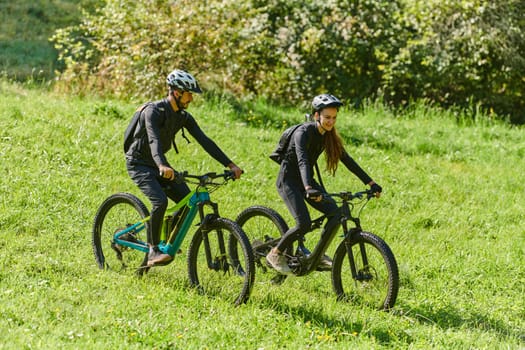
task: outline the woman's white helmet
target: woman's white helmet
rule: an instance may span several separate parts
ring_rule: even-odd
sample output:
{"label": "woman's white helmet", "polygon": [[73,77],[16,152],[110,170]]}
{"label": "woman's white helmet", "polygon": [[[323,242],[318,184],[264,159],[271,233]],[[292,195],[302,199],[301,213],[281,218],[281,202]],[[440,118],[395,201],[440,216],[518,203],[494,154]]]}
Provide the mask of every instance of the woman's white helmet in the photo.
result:
{"label": "woman's white helmet", "polygon": [[322,95],[315,96],[312,102],[312,106],[314,110],[315,111],[319,111],[325,108],[330,107],[334,107],[338,108],[344,104],[336,97],[330,94],[320,94]]}
{"label": "woman's white helmet", "polygon": [[189,73],[178,69],[175,69],[168,75],[166,81],[168,86],[184,91],[196,93],[202,93],[202,91],[198,84],[196,79]]}

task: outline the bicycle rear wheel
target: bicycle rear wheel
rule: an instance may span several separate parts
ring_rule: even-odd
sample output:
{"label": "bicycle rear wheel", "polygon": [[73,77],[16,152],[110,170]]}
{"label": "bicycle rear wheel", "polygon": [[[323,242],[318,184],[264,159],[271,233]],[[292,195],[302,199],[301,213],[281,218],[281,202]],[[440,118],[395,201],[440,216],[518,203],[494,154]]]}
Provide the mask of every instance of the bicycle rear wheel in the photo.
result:
{"label": "bicycle rear wheel", "polygon": [[397,263],[393,254],[389,247],[380,237],[368,232],[361,232],[354,235],[349,243],[345,240],[339,245],[334,256],[332,272],[332,284],[339,301],[347,301],[380,309],[387,310],[393,307],[397,297],[399,286],[399,280]]}
{"label": "bicycle rear wheel", "polygon": [[268,207],[255,205],[247,208],[239,214],[236,221],[246,234],[253,248],[258,281],[263,283],[267,281],[276,284],[280,284],[286,279],[286,275],[279,274],[267,265],[266,256],[272,247],[265,243],[275,239],[279,239],[285,234],[288,229],[286,222],[278,212]]}
{"label": "bicycle rear wheel", "polygon": [[237,305],[244,303],[248,300],[253,286],[255,272],[253,253],[248,239],[237,223],[225,218],[216,218],[201,226],[193,237],[189,247],[188,258],[188,269],[190,284],[204,294],[209,295],[217,295]]}
{"label": "bicycle rear wheel", "polygon": [[[147,255],[143,252],[116,244],[113,238],[115,233],[149,216],[148,210],[141,200],[129,193],[117,193],[107,198],[98,209],[94,221],[92,233],[92,245],[95,258],[99,268],[117,271],[121,271],[130,268],[135,269],[145,264],[147,260]],[[141,232],[133,230],[126,234],[129,240],[133,240],[147,242],[148,222],[145,227]]]}

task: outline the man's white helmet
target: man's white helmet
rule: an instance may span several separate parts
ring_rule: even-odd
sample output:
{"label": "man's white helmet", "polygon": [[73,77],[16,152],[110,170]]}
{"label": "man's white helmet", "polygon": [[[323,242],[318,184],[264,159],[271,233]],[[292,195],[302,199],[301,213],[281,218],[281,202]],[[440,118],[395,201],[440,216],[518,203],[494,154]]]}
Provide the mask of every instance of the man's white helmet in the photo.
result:
{"label": "man's white helmet", "polygon": [[197,82],[195,78],[190,74],[184,71],[176,69],[170,73],[167,77],[166,81],[168,86],[184,91],[196,93],[203,93]]}

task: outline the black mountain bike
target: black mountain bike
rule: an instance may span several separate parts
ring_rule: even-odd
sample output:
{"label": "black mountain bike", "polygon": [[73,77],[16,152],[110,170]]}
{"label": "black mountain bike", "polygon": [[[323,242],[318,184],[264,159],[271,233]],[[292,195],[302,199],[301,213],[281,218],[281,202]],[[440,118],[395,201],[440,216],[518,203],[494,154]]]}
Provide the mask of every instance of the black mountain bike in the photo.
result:
{"label": "black mountain bike", "polygon": [[[374,195],[370,190],[354,193],[349,192],[329,193],[340,204],[338,213],[330,217],[324,215],[312,221],[311,232],[322,227],[320,238],[312,252],[305,248],[304,243],[300,240],[296,241],[293,248],[284,253],[287,257],[294,276],[304,276],[316,271],[323,271],[319,264],[334,238],[339,235],[342,239],[335,251],[331,269],[331,283],[339,301],[347,301],[385,310],[393,307],[397,297],[399,286],[398,266],[393,253],[384,240],[372,233],[363,231],[359,217],[362,209]],[[256,205],[249,207],[239,214],[236,220],[250,239],[253,248],[257,272],[258,281],[268,279],[275,284],[283,283],[287,276],[276,273],[266,261],[266,255],[279,241],[281,236],[288,230],[288,226],[280,214],[268,207]],[[354,217],[353,211],[358,211]]]}

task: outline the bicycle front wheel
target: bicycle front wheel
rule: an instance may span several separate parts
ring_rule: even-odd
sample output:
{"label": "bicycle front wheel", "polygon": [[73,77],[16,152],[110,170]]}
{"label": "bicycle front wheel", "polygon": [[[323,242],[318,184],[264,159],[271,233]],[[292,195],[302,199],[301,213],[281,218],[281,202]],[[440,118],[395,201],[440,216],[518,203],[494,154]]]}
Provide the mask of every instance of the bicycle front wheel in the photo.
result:
{"label": "bicycle front wheel", "polygon": [[361,232],[353,236],[351,241],[344,240],[337,249],[333,259],[332,276],[332,284],[339,301],[345,301],[380,309],[387,310],[393,307],[397,297],[399,286],[398,266],[392,251],[380,237],[368,232]]}
{"label": "bicycle front wheel", "polygon": [[204,294],[220,296],[236,305],[245,303],[248,299],[251,292],[255,276],[254,260],[251,246],[246,236],[237,223],[225,218],[216,218],[199,228],[190,243],[188,257],[188,269],[190,284]]}
{"label": "bicycle front wheel", "polygon": [[[146,262],[147,256],[144,252],[119,245],[114,242],[114,234],[140,221],[149,215],[148,210],[142,201],[132,194],[126,193],[117,193],[107,198],[98,209],[94,221],[92,233],[92,246],[96,261],[99,268],[117,271],[121,271],[130,268],[134,270],[142,265]],[[133,230],[126,234],[129,240],[141,241],[147,242],[147,223],[142,231]]]}

